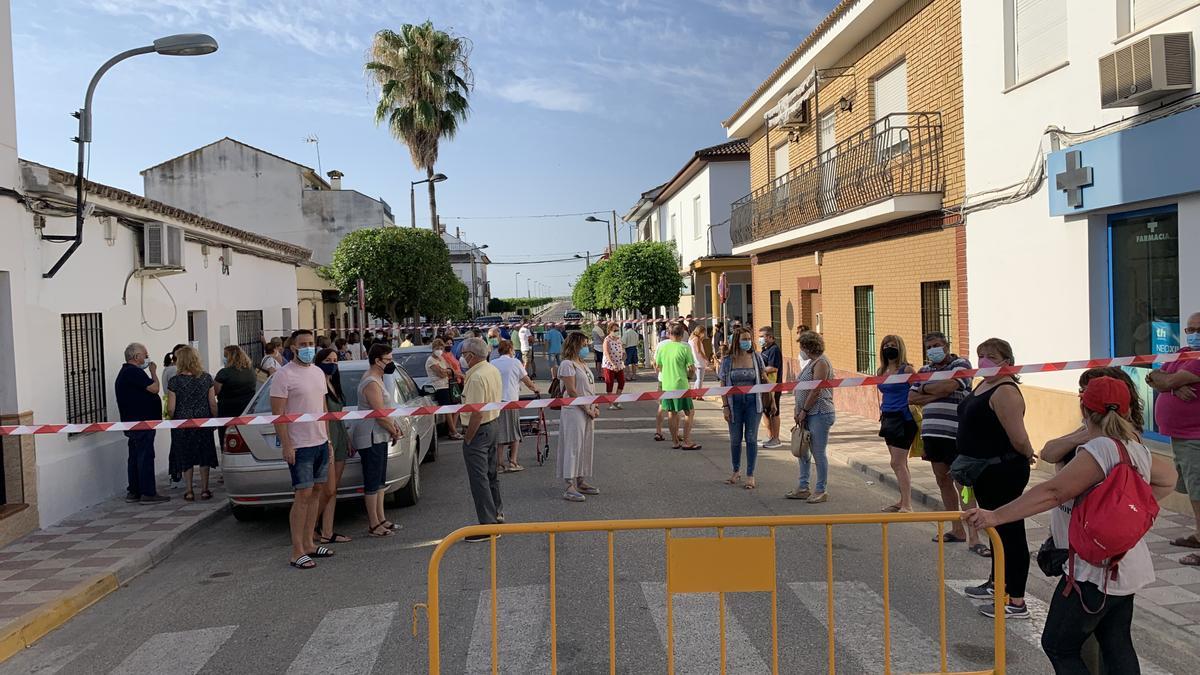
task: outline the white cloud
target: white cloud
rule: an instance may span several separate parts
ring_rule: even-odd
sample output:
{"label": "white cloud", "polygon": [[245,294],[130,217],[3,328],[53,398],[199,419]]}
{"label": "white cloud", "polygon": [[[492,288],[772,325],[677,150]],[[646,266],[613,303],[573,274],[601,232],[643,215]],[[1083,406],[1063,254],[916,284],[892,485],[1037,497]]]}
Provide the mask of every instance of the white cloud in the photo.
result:
{"label": "white cloud", "polygon": [[494,92],[503,99],[516,103],[528,104],[545,110],[567,112],[586,112],[595,108],[595,103],[589,94],[576,90],[568,85],[540,78],[531,77],[516,80],[502,84],[494,88]]}
{"label": "white cloud", "polygon": [[757,23],[791,30],[796,33],[806,34],[828,13],[827,9],[815,7],[813,0],[703,0],[703,2],[724,12]]}

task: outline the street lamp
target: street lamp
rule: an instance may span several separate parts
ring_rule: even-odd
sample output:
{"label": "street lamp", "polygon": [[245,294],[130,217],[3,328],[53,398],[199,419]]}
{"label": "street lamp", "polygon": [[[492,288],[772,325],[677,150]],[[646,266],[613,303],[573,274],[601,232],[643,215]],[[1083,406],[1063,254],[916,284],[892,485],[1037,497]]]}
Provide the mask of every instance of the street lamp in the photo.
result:
{"label": "street lamp", "polygon": [[[589,216],[585,218],[585,222],[596,223],[606,223],[606,234],[608,238],[610,250],[614,249],[612,232],[609,231],[610,221],[598,218],[594,216]],[[614,229],[615,225],[613,225]]]}
{"label": "street lamp", "polygon": [[87,88],[83,107],[73,114],[79,121],[79,134],[74,140],[78,146],[78,155],[76,179],[76,231],[74,235],[42,235],[43,240],[62,243],[71,242],[70,246],[48,272],[44,273],[44,278],[52,278],[82,244],[84,217],[84,205],[83,201],[85,148],[92,141],[92,101],[95,89],[103,75],[120,61],[143,54],[156,53],[167,56],[196,56],[209,54],[218,50],[218,43],[213,37],[203,34],[178,34],[157,39],[150,45],[124,51],[111,58],[96,71]]}
{"label": "street lamp", "polygon": [[[412,181],[410,184],[410,223],[411,227],[415,228],[415,185],[427,183],[438,183],[447,180],[447,176],[441,173],[435,173],[432,177],[418,181]],[[437,229],[435,224],[434,229]]]}
{"label": "street lamp", "polygon": [[514,297],[519,297],[519,277],[521,274],[519,271],[514,274]]}
{"label": "street lamp", "polygon": [[585,259],[587,267],[590,267],[590,251],[586,251],[586,256],[578,254],[573,255],[577,259]]}

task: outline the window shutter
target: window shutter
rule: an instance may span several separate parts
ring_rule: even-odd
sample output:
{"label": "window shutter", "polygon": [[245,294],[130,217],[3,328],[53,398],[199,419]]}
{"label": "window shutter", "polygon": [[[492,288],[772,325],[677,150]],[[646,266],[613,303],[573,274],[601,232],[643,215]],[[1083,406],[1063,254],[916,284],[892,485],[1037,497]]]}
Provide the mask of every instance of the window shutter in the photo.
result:
{"label": "window shutter", "polygon": [[1130,0],[1131,4],[1132,29],[1136,30],[1195,4],[1195,0]]}
{"label": "window shutter", "polygon": [[790,164],[789,143],[785,142],[774,149],[774,155],[773,159],[774,167],[774,177],[778,178],[787,173],[790,169]]}
{"label": "window shutter", "polygon": [[874,80],[873,88],[874,104],[874,114],[877,121],[888,115],[908,111],[906,62],[902,62]]}
{"label": "window shutter", "polygon": [[1016,0],[1014,9],[1015,63],[1014,82],[1038,75],[1067,60],[1067,10],[1065,0]]}

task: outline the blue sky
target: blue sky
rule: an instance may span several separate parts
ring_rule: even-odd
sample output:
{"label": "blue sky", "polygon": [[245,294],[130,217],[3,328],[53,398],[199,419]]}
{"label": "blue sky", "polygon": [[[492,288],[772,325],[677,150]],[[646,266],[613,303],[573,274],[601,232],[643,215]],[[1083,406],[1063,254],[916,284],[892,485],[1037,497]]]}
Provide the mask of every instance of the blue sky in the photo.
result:
{"label": "blue sky", "polygon": [[[547,259],[605,247],[603,225],[586,224],[581,217],[541,219],[495,217],[628,209],[640,192],[671,177],[695,149],[726,140],[720,124],[826,13],[835,0],[591,0],[587,2],[510,0],[408,0],[400,2],[237,0],[12,0],[19,148],[22,157],[74,170],[76,121],[68,115],[80,106],[89,76],[112,54],[175,32],[209,32],[220,41],[220,52],[200,58],[137,57],[107,73],[96,95],[91,179],[141,193],[140,170],[227,135],[316,168],[316,149],[302,140],[311,133],[319,136],[322,168],[345,172],[344,185],[390,202],[400,224],[408,222],[407,182],[424,176],[412,166],[407,149],[373,123],[374,96],[361,68],[373,31],[428,20],[472,39],[476,83],[470,117],[455,140],[443,143],[438,169],[451,178],[439,186],[439,209],[451,231],[457,226],[499,262]],[[530,277],[562,295],[583,267],[581,263],[494,265],[489,271],[494,296],[512,296],[514,271],[521,271],[520,294]],[[428,226],[428,214],[418,193],[418,224]]]}

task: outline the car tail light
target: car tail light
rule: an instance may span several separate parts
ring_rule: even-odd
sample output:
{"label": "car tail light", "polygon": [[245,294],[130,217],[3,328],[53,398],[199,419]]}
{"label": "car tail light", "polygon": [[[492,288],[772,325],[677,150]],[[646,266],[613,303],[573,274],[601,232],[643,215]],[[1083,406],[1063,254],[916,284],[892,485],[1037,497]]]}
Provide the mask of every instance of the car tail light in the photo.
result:
{"label": "car tail light", "polygon": [[229,427],[226,431],[223,452],[227,454],[246,454],[250,452],[250,448],[238,431],[236,427]]}

